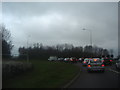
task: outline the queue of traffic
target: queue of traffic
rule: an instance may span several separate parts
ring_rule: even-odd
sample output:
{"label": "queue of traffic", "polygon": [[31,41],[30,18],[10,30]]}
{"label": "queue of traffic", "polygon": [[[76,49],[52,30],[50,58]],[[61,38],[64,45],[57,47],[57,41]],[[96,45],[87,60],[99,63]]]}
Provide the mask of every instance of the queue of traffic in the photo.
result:
{"label": "queue of traffic", "polygon": [[48,61],[58,61],[71,62],[80,62],[84,65],[87,65],[89,60],[91,60],[95,59],[100,60],[106,65],[112,65],[112,63],[114,59],[112,58],[104,57],[106,58],[85,58],[81,57],[83,58],[70,57],[62,58],[63,57],[58,58],[57,56],[50,56],[48,59]]}
{"label": "queue of traffic", "polygon": [[118,60],[119,62],[116,62],[113,58],[109,57],[95,58],[82,58],[84,57],[80,58],[72,57],[68,58],[70,57],[62,58],[61,57],[59,58],[55,56],[50,56],[48,60],[51,61],[60,61],[68,63],[71,62],[71,63],[75,63],[79,62],[82,63],[82,66],[86,66],[87,67],[87,71],[89,72],[94,71],[100,71],[104,72],[105,70],[105,66],[110,65],[112,65],[114,63],[115,64],[117,69],[120,69],[120,64],[120,60]]}
{"label": "queue of traffic", "polygon": [[48,61],[58,61],[71,62],[76,62],[80,61],[80,57],[78,60],[76,57],[72,57],[68,58],[69,57],[65,58],[58,58],[55,56],[50,56],[48,59]]}

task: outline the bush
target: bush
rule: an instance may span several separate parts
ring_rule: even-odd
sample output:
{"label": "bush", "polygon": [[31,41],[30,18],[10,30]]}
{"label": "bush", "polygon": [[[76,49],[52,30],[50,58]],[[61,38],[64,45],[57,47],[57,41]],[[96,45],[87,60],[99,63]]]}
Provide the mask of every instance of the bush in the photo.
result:
{"label": "bush", "polygon": [[33,69],[33,65],[30,63],[20,62],[10,61],[6,61],[8,62],[4,62],[2,65],[2,73],[3,79],[6,79],[17,76],[18,75],[31,70]]}

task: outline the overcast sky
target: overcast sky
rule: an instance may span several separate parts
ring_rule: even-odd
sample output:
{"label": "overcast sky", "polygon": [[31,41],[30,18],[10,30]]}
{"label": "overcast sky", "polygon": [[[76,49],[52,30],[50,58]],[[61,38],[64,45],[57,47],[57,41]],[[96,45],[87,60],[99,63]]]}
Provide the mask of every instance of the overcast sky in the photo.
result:
{"label": "overcast sky", "polygon": [[[13,44],[15,45],[14,49],[14,53],[18,53],[16,51],[18,47],[27,45],[27,38],[30,46],[34,43],[43,43],[43,45],[53,45],[67,43],[72,44],[75,46],[82,46],[89,45],[90,43],[90,35],[89,31],[92,30],[92,41],[93,45],[96,45],[103,48],[112,49],[114,50],[115,54],[117,54],[118,44],[118,3],[116,2],[65,2],[60,2],[56,3],[52,2],[44,2],[46,3],[40,2],[35,2],[37,3],[30,2],[24,3],[26,2],[21,2],[13,3],[15,2],[6,3],[8,2],[4,2],[2,3],[2,7],[3,23],[5,24],[6,28],[10,30],[11,32]],[[81,29],[86,28],[86,31]]]}

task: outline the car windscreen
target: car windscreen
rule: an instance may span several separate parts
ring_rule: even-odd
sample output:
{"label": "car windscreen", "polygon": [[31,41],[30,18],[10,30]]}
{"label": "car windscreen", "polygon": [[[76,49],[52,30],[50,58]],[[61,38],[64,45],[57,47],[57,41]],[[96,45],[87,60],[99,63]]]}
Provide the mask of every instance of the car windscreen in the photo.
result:
{"label": "car windscreen", "polygon": [[90,59],[84,59],[84,61],[88,60]]}
{"label": "car windscreen", "polygon": [[68,59],[70,58],[66,58],[64,59]]}
{"label": "car windscreen", "polygon": [[101,61],[100,60],[94,61],[92,61],[94,60],[90,61],[90,63],[101,63]]}
{"label": "car windscreen", "polygon": [[84,62],[89,62],[89,59],[85,59]]}

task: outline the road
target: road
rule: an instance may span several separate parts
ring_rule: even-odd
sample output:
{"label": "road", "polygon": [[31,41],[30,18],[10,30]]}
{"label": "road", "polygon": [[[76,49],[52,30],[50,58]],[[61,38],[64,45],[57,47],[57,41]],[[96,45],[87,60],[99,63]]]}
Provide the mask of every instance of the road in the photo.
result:
{"label": "road", "polygon": [[105,72],[103,73],[99,72],[95,72],[89,73],[87,72],[87,68],[81,65],[83,64],[79,63],[75,64],[80,67],[80,76],[67,88],[120,88],[120,74],[116,69],[113,64],[113,66],[106,66],[105,68]]}

